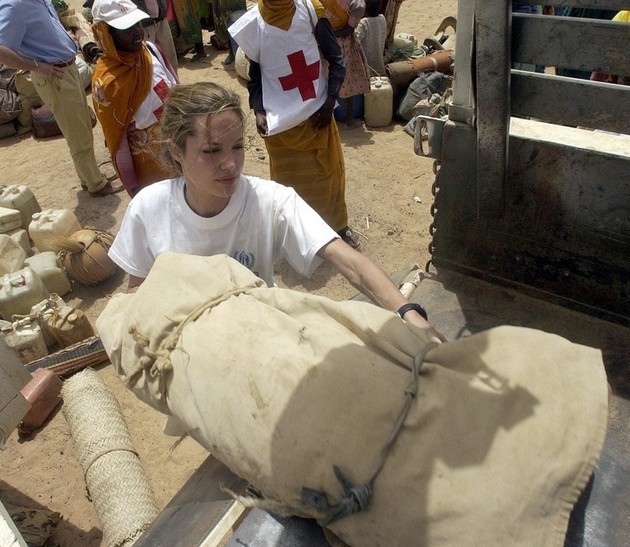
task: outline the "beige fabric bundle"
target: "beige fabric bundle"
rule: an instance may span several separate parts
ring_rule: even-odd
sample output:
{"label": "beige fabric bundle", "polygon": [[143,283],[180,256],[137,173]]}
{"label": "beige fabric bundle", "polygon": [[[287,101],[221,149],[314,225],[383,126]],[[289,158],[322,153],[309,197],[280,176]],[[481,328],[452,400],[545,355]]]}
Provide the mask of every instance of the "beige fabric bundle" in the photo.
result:
{"label": "beige fabric bundle", "polygon": [[396,315],[365,302],[341,301],[270,287],[228,256],[198,257],[162,254],[137,294],[114,296],[96,323],[104,346],[119,374],[137,396],[155,408],[176,417],[199,442],[236,473],[290,511],[320,518],[326,515],[303,502],[304,487],[325,494],[331,506],[341,501],[344,492],[332,469],[336,465],[354,486],[368,481],[378,467],[380,455],[404,405],[414,358],[429,350],[419,370],[418,391],[401,430],[374,483],[373,497],[367,509],[333,522],[327,527],[351,546],[494,545],[562,546],[571,509],[592,472],[604,441],[607,412],[607,388],[600,352],[550,334],[525,328],[500,327],[430,349],[427,333],[403,322]]}

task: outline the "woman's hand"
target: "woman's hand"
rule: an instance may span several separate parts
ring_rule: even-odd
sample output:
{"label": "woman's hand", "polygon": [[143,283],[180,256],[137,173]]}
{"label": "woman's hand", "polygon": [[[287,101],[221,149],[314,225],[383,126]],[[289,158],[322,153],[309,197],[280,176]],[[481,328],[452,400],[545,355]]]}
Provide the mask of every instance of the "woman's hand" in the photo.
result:
{"label": "woman's hand", "polygon": [[265,111],[256,111],[255,113],[256,123],[256,127],[259,134],[263,138],[268,136],[268,131],[267,120]]}
{"label": "woman's hand", "polygon": [[103,88],[100,79],[95,79],[92,84],[92,92],[93,100],[97,103],[101,103],[105,105],[108,105],[107,99]]}
{"label": "woman's hand", "polygon": [[447,342],[447,338],[438,331],[415,310],[410,310],[404,314],[403,320],[415,325],[425,330],[432,336],[442,343]]}
{"label": "woman's hand", "polygon": [[[395,312],[408,302],[388,276],[375,264],[367,257],[353,249],[340,239],[335,238],[320,249],[317,254],[321,258],[335,267],[351,284],[374,302],[384,308]],[[446,338],[440,333],[416,311],[412,309],[404,313],[404,320],[425,330],[430,335],[440,342],[445,342]]]}

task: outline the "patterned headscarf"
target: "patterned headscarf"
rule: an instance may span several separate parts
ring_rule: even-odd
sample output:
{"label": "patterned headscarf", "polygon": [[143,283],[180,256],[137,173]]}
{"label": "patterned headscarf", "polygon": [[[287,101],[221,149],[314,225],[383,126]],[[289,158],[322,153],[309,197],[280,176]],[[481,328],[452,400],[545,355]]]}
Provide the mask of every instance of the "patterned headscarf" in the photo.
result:
{"label": "patterned headscarf", "polygon": [[326,11],[329,19],[334,30],[335,29],[342,28],[348,24],[349,14],[348,9],[349,1],[333,0],[320,0]]}
{"label": "patterned headscarf", "polygon": [[[107,146],[114,163],[119,144],[128,127],[134,118],[136,111],[150,92],[152,81],[152,64],[151,55],[144,43],[138,52],[122,52],[117,50],[106,22],[100,22],[93,25],[94,34],[104,53],[97,61],[92,77],[93,98],[94,108],[103,130]],[[95,97],[101,94],[93,92],[100,87],[108,101],[98,102]]]}

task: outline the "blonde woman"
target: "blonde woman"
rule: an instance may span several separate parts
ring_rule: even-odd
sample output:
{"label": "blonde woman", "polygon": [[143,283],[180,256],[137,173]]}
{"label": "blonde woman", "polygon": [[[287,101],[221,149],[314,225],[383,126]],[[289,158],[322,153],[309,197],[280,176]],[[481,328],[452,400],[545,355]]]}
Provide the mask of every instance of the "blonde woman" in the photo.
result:
{"label": "blonde woman", "polygon": [[284,257],[299,274],[309,276],[322,261],[329,262],[359,290],[383,308],[398,312],[404,319],[430,331],[436,338],[443,339],[429,324],[423,308],[406,300],[384,272],[369,259],[346,244],[294,190],[271,181],[244,175],[244,115],[236,94],[214,83],[199,82],[194,84],[175,86],[166,102],[162,122],[165,161],[171,166],[174,177],[148,186],[130,202],[117,236],[109,252],[110,257],[129,274],[129,289],[133,290],[144,281],[158,256],[167,251],[204,256],[226,254],[247,267],[270,286],[274,286],[273,267],[275,260]]}

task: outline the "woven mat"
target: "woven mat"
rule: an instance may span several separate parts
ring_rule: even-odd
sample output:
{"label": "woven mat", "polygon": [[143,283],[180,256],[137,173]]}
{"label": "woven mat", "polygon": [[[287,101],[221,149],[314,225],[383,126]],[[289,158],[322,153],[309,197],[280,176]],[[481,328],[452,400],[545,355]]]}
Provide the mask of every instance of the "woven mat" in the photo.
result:
{"label": "woven mat", "polygon": [[94,336],[62,349],[56,352],[35,360],[26,365],[27,370],[31,373],[38,369],[43,368],[49,369],[62,378],[66,378],[79,371],[87,367],[104,363],[108,361],[108,357],[98,336]]}

